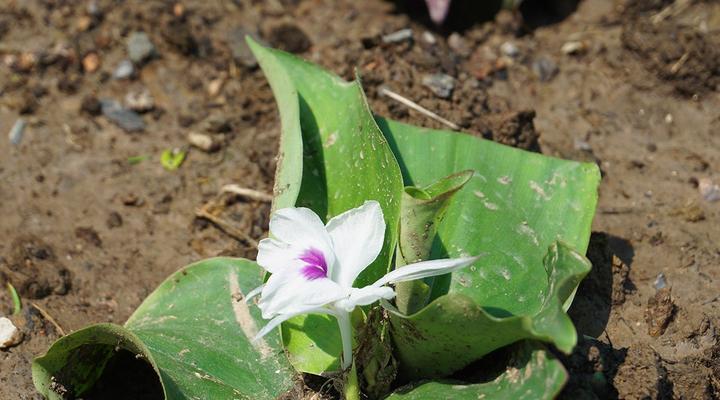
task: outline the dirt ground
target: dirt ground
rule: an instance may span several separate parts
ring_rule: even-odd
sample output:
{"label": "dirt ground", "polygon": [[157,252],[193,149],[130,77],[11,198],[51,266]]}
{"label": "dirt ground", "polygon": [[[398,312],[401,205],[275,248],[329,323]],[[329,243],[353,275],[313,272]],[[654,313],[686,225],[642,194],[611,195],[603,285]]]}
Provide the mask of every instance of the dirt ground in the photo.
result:
{"label": "dirt ground", "polygon": [[[351,78],[359,70],[372,107],[378,114],[429,127],[443,126],[379,94],[383,85],[458,124],[467,132],[550,155],[598,163],[604,173],[589,255],[595,268],[581,286],[570,312],[583,338],[575,354],[564,359],[572,377],[561,398],[681,399],[719,399],[720,391],[720,202],[712,202],[712,182],[720,184],[720,3],[711,1],[617,0],[552,1],[552,6],[536,7],[531,0],[518,12],[503,11],[490,21],[463,28],[460,23],[435,31],[409,2],[330,0],[216,1],[126,1],[0,0],[0,282],[9,279],[25,300],[24,314],[13,319],[26,335],[21,345],[0,351],[0,399],[36,399],[29,363],[62,334],[95,322],[122,323],[160,281],[186,263],[219,254],[255,257],[252,241],[266,234],[269,204],[229,196],[213,213],[227,223],[224,231],[195,213],[230,182],[267,193],[271,192],[279,128],[278,113],[268,85],[240,40],[246,32]],[[140,103],[145,129],[128,133],[104,115],[100,100],[124,101],[126,95],[145,91],[154,99],[152,107]],[[127,39],[136,32],[145,32],[156,50],[136,65],[131,78],[117,79],[113,74],[127,54]],[[158,158],[164,149],[188,149],[186,161],[175,171],[164,170]],[[422,82],[435,72],[453,76],[451,94],[431,90]],[[208,135],[218,149],[210,153],[189,146],[188,133]],[[7,292],[0,289],[0,315],[10,315],[13,305]],[[383,36],[409,27],[413,38],[389,42]],[[28,123],[21,138],[7,136],[19,117]]]}

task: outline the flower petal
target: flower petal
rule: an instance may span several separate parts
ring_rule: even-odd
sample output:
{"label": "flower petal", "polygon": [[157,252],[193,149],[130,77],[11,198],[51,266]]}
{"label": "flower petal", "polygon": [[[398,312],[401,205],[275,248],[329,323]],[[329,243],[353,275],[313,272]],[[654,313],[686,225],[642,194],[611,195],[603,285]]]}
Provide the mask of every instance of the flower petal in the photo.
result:
{"label": "flower petal", "polygon": [[266,270],[271,273],[276,273],[293,266],[300,267],[301,262],[298,258],[299,249],[295,248],[289,244],[273,238],[265,238],[260,241],[258,245],[257,263]]}
{"label": "flower petal", "polygon": [[378,287],[386,284],[414,280],[434,276],[446,274],[470,265],[481,257],[462,257],[464,258],[446,259],[425,261],[404,266],[392,271],[371,285]]}
{"label": "flower petal", "polygon": [[308,309],[299,310],[293,313],[287,314],[282,314],[275,317],[270,320],[257,334],[253,339],[253,341],[258,340],[266,335],[283,322],[296,316],[304,314],[334,314],[332,310],[324,308],[306,308]]}
{"label": "flower petal", "polygon": [[265,284],[263,284],[248,292],[245,296],[245,301],[246,303],[256,296],[261,293],[264,288]]}
{"label": "flower petal", "polygon": [[327,230],[331,238],[337,260],[337,267],[332,273],[332,278],[342,286],[351,287],[354,281],[361,272],[375,260],[382,249],[385,231],[385,223],[380,205],[377,201],[366,201],[362,206],[349,210],[331,219],[327,225]]}
{"label": "flower petal", "polygon": [[352,289],[348,298],[337,301],[335,306],[343,309],[348,312],[351,312],[355,307],[369,305],[381,299],[389,300],[395,297],[395,293],[392,288],[385,286],[378,287],[372,286],[367,286],[362,288],[354,288]]}
{"label": "flower petal", "polygon": [[[321,242],[307,244],[322,244],[328,247],[331,243],[324,225],[318,215],[310,209],[301,207],[290,207],[277,210],[271,217],[269,228],[271,233],[274,237],[282,242],[293,245],[310,242]],[[328,249],[320,248],[324,251]]]}
{"label": "flower petal", "polygon": [[263,318],[269,319],[279,314],[286,314],[310,307],[319,307],[332,303],[349,295],[348,290],[327,278],[309,280],[303,275],[301,270],[289,272],[282,272],[271,275],[263,289],[258,305],[262,312]]}
{"label": "flower petal", "polygon": [[274,274],[284,270],[293,270],[301,268],[306,264],[301,258],[307,251],[312,250],[319,252],[327,262],[328,270],[332,269],[335,259],[331,240],[325,227],[320,219],[312,210],[305,208],[295,208],[291,207],[278,210],[271,216],[270,224],[270,233],[272,237],[261,240],[258,247],[257,263],[269,272]]}

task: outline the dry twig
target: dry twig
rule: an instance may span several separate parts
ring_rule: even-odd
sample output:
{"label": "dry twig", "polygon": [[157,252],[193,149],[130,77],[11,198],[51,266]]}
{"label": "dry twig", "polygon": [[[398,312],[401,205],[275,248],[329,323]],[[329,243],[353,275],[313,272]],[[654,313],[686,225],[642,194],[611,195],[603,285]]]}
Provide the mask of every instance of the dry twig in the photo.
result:
{"label": "dry twig", "polygon": [[272,195],[266,193],[251,189],[242,187],[236,184],[229,184],[222,187],[221,190],[222,193],[231,193],[235,194],[254,200],[264,202],[272,202],[273,198]]}
{"label": "dry twig", "polygon": [[456,124],[423,107],[411,100],[404,97],[397,93],[392,91],[385,86],[381,86],[378,90],[381,95],[385,95],[418,112],[426,116],[446,125],[452,129],[456,130],[460,130],[460,127]]}
{"label": "dry twig", "polygon": [[202,218],[206,219],[218,227],[223,232],[237,240],[247,243],[256,248],[258,247],[258,242],[247,233],[244,231],[235,227],[229,222],[215,215],[212,211],[221,208],[220,201],[224,193],[222,191],[220,194],[195,211],[196,216]]}
{"label": "dry twig", "polygon": [[54,326],[57,331],[61,336],[65,336],[67,334],[64,330],[54,318],[43,308],[36,303],[31,301],[31,305],[48,321]]}
{"label": "dry twig", "polygon": [[657,24],[671,17],[676,16],[680,14],[692,4],[692,0],[678,0],[670,4],[662,10],[656,14],[651,17],[651,21],[653,24]]}

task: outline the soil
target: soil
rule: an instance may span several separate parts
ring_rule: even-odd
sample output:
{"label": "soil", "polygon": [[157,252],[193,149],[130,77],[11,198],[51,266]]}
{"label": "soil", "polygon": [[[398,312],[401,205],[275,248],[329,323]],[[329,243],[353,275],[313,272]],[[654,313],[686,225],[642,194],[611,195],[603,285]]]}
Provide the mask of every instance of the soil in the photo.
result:
{"label": "soil", "polygon": [[[700,178],[720,182],[720,3],[708,1],[618,0],[551,1],[500,13],[483,23],[453,16],[445,29],[435,29],[410,1],[291,0],[257,1],[128,1],[0,0],[0,131],[5,135],[20,117],[28,123],[21,138],[0,141],[0,281],[10,280],[25,300],[25,311],[13,319],[26,336],[20,345],[0,352],[0,399],[37,399],[29,371],[32,358],[44,352],[59,335],[95,322],[122,323],[159,282],[186,263],[220,254],[254,258],[253,242],[266,234],[269,204],[232,196],[216,199],[222,185],[231,183],[268,193],[272,187],[279,128],[278,114],[268,84],[240,40],[246,32],[300,55],[351,79],[357,67],[375,113],[437,129],[445,126],[380,95],[383,86],[413,100],[476,135],[549,155],[598,163],[604,173],[590,253],[595,268],[579,288],[571,313],[582,339],[574,355],[564,358],[572,377],[561,398],[720,399],[720,223],[720,202],[710,202],[697,190]],[[122,103],[128,93],[150,92],[155,106],[141,107],[143,128],[125,131],[102,114],[109,98]],[[137,64],[129,79],[114,79],[115,68],[127,57],[126,38],[135,31],[145,31],[156,50]],[[438,73],[454,77],[450,96],[440,97],[423,84],[425,76]],[[188,150],[186,160],[176,171],[165,170],[158,159],[165,149]],[[208,134],[217,150],[209,153],[189,146],[188,133]],[[387,44],[381,37],[404,28],[412,28],[412,39]],[[0,314],[11,314],[11,298],[4,289],[0,293]],[[195,215],[209,201],[216,224]],[[121,358],[113,368],[127,370]],[[136,398],[130,387],[125,398]]]}

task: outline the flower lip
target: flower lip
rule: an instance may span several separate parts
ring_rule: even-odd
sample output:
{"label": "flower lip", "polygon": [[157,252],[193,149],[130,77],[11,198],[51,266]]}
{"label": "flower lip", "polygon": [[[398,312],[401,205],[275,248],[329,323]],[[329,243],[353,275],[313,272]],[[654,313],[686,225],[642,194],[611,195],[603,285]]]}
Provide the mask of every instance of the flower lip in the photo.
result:
{"label": "flower lip", "polygon": [[328,268],[326,258],[322,251],[311,247],[303,252],[298,259],[306,263],[306,264],[301,270],[302,275],[308,280],[313,280],[323,278],[327,278],[328,272]]}

